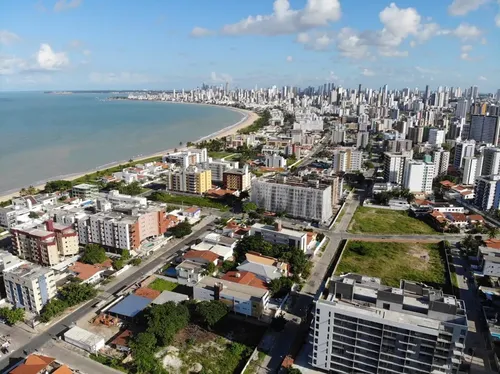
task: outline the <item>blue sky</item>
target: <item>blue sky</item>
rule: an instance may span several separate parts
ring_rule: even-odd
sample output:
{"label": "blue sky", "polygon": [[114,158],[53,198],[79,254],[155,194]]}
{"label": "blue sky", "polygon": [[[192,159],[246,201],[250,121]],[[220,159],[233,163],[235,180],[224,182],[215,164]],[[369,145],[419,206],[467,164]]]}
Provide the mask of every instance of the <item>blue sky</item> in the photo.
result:
{"label": "blue sky", "polygon": [[402,0],[393,2],[378,0],[145,0],[2,0],[0,4],[0,90],[87,89],[146,89],[193,88],[203,84],[219,84],[228,81],[232,87],[245,87],[281,85],[315,86],[328,82],[347,87],[356,87],[359,83],[375,89],[386,83],[391,88],[438,86],[479,86],[481,92],[493,92],[500,88],[500,0]]}

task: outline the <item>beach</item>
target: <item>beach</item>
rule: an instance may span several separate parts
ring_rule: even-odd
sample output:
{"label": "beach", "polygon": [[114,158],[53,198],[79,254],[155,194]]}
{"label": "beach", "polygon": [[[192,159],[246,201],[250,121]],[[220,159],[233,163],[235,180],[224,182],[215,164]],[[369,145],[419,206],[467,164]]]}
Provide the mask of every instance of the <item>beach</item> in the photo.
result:
{"label": "beach", "polygon": [[[39,190],[43,190],[46,182],[53,180],[64,180],[71,181],[79,178],[87,174],[108,169],[115,166],[126,163],[131,159],[138,163],[142,160],[148,159],[154,157],[158,157],[168,153],[174,152],[175,149],[179,151],[188,149],[188,147],[177,147],[177,148],[171,148],[153,153],[136,156],[131,155],[129,159],[117,161],[96,167],[92,169],[84,171],[75,171],[75,173],[61,176],[54,176],[40,183],[36,183],[35,188]],[[244,118],[238,122],[198,139],[190,139],[185,142],[189,141],[195,143],[205,140],[208,140],[223,137],[237,133],[237,131],[251,125],[259,116],[254,112],[242,109],[229,107],[223,107],[245,115]],[[6,201],[18,196],[20,191],[9,191],[0,195],[0,202]],[[208,104],[186,103],[182,103],[188,105],[210,105]],[[177,101],[176,104],[182,104]],[[28,185],[24,187],[29,187]]]}

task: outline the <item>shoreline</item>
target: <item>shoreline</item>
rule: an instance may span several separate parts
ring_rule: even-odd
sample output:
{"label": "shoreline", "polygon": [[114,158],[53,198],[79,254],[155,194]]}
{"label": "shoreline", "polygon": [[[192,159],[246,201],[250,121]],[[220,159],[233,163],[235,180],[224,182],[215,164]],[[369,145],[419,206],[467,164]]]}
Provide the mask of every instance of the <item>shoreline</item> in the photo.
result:
{"label": "shoreline", "polygon": [[[185,143],[190,142],[197,143],[206,140],[214,139],[231,135],[236,134],[238,130],[247,127],[260,117],[257,114],[249,110],[214,104],[194,103],[187,102],[165,101],[167,103],[211,106],[228,109],[245,115],[242,119],[235,123],[210,134],[199,138],[195,140],[186,140]],[[96,167],[87,171],[51,177],[41,181],[34,181],[33,187],[39,190],[43,190],[47,182],[55,180],[61,180],[72,181],[91,173],[105,170],[129,162],[129,158],[128,160],[113,161]],[[165,150],[143,155],[143,154],[131,157],[134,162],[140,163],[140,161],[155,157],[159,157],[172,152],[176,149],[179,151],[186,150],[190,147],[185,146],[169,148]],[[0,191],[0,203],[19,196],[19,190],[24,187],[6,191]],[[158,100],[157,102],[162,102]]]}

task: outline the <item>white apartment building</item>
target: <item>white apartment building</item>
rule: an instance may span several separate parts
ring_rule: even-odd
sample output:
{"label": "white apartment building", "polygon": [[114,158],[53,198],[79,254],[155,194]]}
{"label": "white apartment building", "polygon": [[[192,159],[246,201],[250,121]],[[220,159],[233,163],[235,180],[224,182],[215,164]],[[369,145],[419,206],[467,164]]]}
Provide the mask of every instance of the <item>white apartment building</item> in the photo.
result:
{"label": "white apartment building", "polygon": [[406,160],[409,160],[413,158],[413,152],[412,151],[408,152],[398,152],[400,153],[386,152],[384,154],[384,178],[385,182],[389,183],[393,183],[402,184],[403,180],[404,170]]}
{"label": "white apartment building", "polygon": [[359,148],[364,148],[368,145],[369,141],[369,132],[365,131],[361,131],[357,133],[357,138],[356,147]]}
{"label": "white apartment building", "polygon": [[478,166],[481,166],[480,176],[496,175],[500,173],[500,149],[498,148],[489,147],[482,149],[480,157],[479,156]]}
{"label": "white apartment building", "polygon": [[333,168],[336,173],[343,172],[351,172],[360,171],[362,168],[363,152],[354,148],[344,147],[342,148],[335,148],[333,152]]}
{"label": "white apartment building", "polygon": [[80,184],[72,187],[72,191],[71,193],[72,197],[81,199],[83,201],[87,200],[91,200],[97,197],[99,190],[97,185],[89,184],[87,184],[83,183],[85,184]]}
{"label": "white apartment building", "polygon": [[287,229],[282,227],[281,222],[276,222],[274,226],[257,223],[251,226],[250,235],[253,236],[261,236],[264,240],[273,244],[280,244],[299,249],[305,253],[307,249],[307,233],[302,231],[298,231]]}
{"label": "white apartment building", "polygon": [[28,208],[11,205],[7,207],[0,207],[0,226],[9,229],[17,224],[19,219],[23,217],[28,218],[30,211]]}
{"label": "white apartment building", "polygon": [[497,210],[500,208],[500,175],[491,175],[489,176],[480,176],[475,179],[474,188],[474,197],[473,204],[477,207],[482,211]]}
{"label": "white apartment building", "polygon": [[479,171],[478,166],[478,158],[474,157],[466,157],[463,159],[464,171],[462,177],[462,184],[467,185],[473,185],[477,176]]}
{"label": "white apartment building", "polygon": [[426,162],[418,160],[407,160],[405,167],[403,187],[408,189],[412,192],[417,192],[432,193],[432,184],[434,176],[434,163]]}
{"label": "white apartment building", "polygon": [[283,157],[279,155],[275,154],[266,154],[265,157],[265,166],[269,168],[285,168],[286,166],[286,159]]}
{"label": "white apartment building", "polygon": [[445,131],[443,130],[433,128],[429,130],[429,136],[428,143],[433,145],[437,145],[439,146],[445,142]]}
{"label": "white apartment building", "polygon": [[120,192],[116,190],[111,190],[108,194],[104,194],[107,200],[114,205],[125,204],[129,204],[145,208],[148,206],[147,199],[146,197],[133,196],[124,194],[120,194]]}
{"label": "white apartment building", "polygon": [[233,169],[239,169],[239,162],[237,161],[215,160],[209,157],[208,162],[202,164],[203,169],[207,170],[207,169],[211,170],[211,178],[212,182],[223,182],[223,175],[225,171]]}
{"label": "white apartment building", "polygon": [[252,180],[251,201],[255,203],[260,207],[268,211],[279,212],[284,212],[294,217],[296,217],[323,222],[330,220],[333,214],[332,205],[332,185],[320,184],[317,180],[312,183],[304,183],[299,180],[285,178],[281,179],[257,179]]}
{"label": "white apartment building", "polygon": [[450,157],[450,153],[449,151],[445,151],[442,149],[433,152],[432,157],[434,165],[434,177],[437,177],[441,175],[445,175],[447,173],[449,164]]}
{"label": "white apartment building", "polygon": [[24,308],[28,311],[34,313],[39,314],[45,304],[56,295],[56,282],[53,270],[29,263],[21,262],[17,266],[6,269],[3,272],[5,286],[8,302],[19,308]]}
{"label": "white apartment building", "polygon": [[324,127],[323,119],[319,117],[316,113],[295,113],[296,121],[293,125],[293,130],[312,131],[317,131],[322,132]]}
{"label": "white apartment building", "polygon": [[460,169],[463,165],[463,159],[466,157],[473,157],[474,155],[476,143],[474,140],[471,140],[467,141],[457,142],[455,146],[455,152],[453,164],[455,168]]}
{"label": "white apartment building", "polygon": [[313,367],[334,373],[368,373],[387,374],[402,373],[457,374],[462,360],[468,328],[465,304],[453,296],[445,295],[440,291],[402,280],[399,288],[382,285],[378,278],[350,274],[342,277],[332,276],[327,285],[327,291],[316,301],[310,335],[313,347],[309,360]]}
{"label": "white apartment building", "polygon": [[184,151],[168,154],[163,156],[163,162],[172,162],[176,164],[182,168],[186,168],[190,166],[196,165],[200,163],[204,163],[208,161],[208,153],[206,148],[201,149],[191,149]]}

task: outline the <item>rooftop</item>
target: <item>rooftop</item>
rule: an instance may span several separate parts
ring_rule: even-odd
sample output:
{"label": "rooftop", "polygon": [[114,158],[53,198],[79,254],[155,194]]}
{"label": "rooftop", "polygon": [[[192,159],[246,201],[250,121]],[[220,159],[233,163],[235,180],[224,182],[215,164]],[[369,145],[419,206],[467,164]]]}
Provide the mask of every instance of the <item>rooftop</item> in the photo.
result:
{"label": "rooftop", "polygon": [[35,279],[41,276],[45,276],[49,273],[53,273],[53,270],[35,264],[29,263],[25,263],[21,265],[8,271],[8,273],[13,274],[19,277],[27,278],[31,279]]}
{"label": "rooftop", "polygon": [[273,226],[271,225],[267,225],[259,223],[256,223],[251,227],[258,230],[270,231],[281,234],[296,238],[301,238],[307,235],[307,233],[302,231],[297,231],[285,228],[282,227],[282,228],[278,230]]}
{"label": "rooftop", "polygon": [[61,365],[56,362],[55,358],[36,354],[32,354],[26,357],[25,361],[9,372],[9,374],[38,374],[42,373],[47,374],[70,374],[73,372],[65,365]]}
{"label": "rooftop", "polygon": [[152,303],[155,304],[163,304],[171,301],[176,303],[189,300],[189,296],[180,293],[169,291],[163,291],[159,296],[154,299]]}
{"label": "rooftop", "polygon": [[208,250],[189,250],[183,255],[184,259],[197,259],[195,258],[203,259],[210,262],[215,262],[218,258],[219,256],[215,253]]}
{"label": "rooftop", "polygon": [[127,329],[125,330],[123,330],[119,335],[114,338],[111,342],[112,345],[117,345],[125,347],[128,347],[128,344],[130,339],[132,335],[132,331]]}
{"label": "rooftop", "polygon": [[74,326],[64,333],[64,337],[65,339],[69,338],[75,341],[83,342],[90,346],[94,346],[104,339],[102,336],[88,331],[78,326]]}
{"label": "rooftop", "polygon": [[232,282],[240,284],[247,285],[263,289],[268,289],[265,282],[260,279],[256,277],[256,275],[250,272],[246,271],[228,271],[221,279]]}
{"label": "rooftop", "polygon": [[205,277],[198,282],[197,287],[207,288],[208,289],[213,290],[216,284],[223,284],[223,289],[222,294],[242,299],[249,299],[254,298],[258,300],[262,299],[269,291],[264,289],[247,285],[239,284],[234,282],[216,278],[210,277]]}
{"label": "rooftop", "polygon": [[76,277],[84,281],[87,280],[93,276],[98,273],[106,270],[111,267],[111,260],[108,260],[101,264],[97,264],[93,265],[80,262],[76,262],[71,266],[68,269],[76,274]]}
{"label": "rooftop", "polygon": [[149,299],[152,300],[156,299],[161,293],[160,291],[151,289],[150,288],[140,287],[142,288],[138,288],[134,293],[134,295],[144,297]]}
{"label": "rooftop", "polygon": [[140,296],[135,295],[131,294],[125,298],[117,304],[112,307],[109,311],[109,313],[113,313],[121,316],[130,317],[130,318],[134,317],[148,306],[152,301],[151,299]]}

